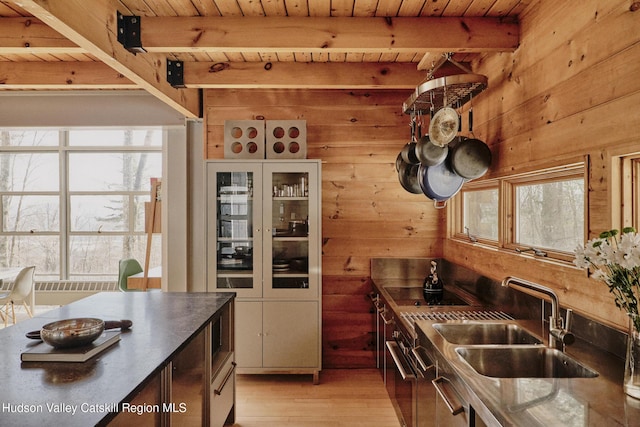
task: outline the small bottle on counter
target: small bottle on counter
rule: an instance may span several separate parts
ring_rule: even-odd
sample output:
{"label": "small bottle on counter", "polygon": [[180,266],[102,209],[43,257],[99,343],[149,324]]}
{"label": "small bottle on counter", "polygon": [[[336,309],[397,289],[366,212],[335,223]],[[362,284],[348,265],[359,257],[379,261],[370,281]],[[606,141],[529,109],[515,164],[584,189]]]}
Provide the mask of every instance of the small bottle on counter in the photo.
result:
{"label": "small bottle on counter", "polygon": [[431,266],[430,273],[425,279],[423,283],[423,295],[426,303],[430,305],[438,305],[442,303],[443,295],[443,282],[439,277],[437,273],[437,264],[435,261],[431,261]]}

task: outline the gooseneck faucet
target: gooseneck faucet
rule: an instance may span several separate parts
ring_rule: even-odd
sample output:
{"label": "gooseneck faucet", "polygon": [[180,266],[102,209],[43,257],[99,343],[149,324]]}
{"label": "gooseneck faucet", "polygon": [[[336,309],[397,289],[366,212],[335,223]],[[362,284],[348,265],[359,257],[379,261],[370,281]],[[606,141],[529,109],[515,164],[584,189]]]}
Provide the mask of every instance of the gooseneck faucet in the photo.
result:
{"label": "gooseneck faucet", "polygon": [[557,294],[551,289],[545,286],[512,276],[508,276],[502,282],[502,286],[515,288],[528,289],[548,296],[551,302],[551,307],[552,313],[549,319],[549,347],[555,348],[564,352],[565,345],[571,345],[575,340],[575,336],[570,331],[572,315],[572,310],[567,308],[566,321],[561,317],[559,300]]}

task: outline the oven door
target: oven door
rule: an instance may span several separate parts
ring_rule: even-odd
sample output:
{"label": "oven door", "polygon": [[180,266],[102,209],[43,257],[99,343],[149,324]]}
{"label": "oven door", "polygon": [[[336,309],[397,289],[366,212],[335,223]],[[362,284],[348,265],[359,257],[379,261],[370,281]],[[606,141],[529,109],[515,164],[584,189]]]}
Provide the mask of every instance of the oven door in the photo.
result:
{"label": "oven door", "polygon": [[393,369],[393,384],[392,388],[388,388],[391,400],[403,427],[415,427],[417,395],[417,374],[410,365],[399,344],[395,341],[386,341],[386,348],[391,364],[390,369]]}
{"label": "oven door", "polygon": [[436,427],[436,392],[432,382],[435,377],[435,368],[425,351],[420,347],[412,348],[400,339],[396,341],[389,341],[385,342],[388,357],[394,369],[393,376],[393,389],[390,393],[391,400],[402,425],[408,427]]}

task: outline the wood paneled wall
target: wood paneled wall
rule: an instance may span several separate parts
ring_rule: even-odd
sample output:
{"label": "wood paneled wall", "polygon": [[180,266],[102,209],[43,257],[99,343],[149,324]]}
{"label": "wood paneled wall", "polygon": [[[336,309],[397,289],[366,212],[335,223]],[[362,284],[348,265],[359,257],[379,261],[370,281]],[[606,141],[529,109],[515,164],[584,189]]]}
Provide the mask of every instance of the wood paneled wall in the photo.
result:
{"label": "wood paneled wall", "polygon": [[[620,219],[612,213],[612,166],[617,155],[640,152],[640,30],[640,11],[633,11],[638,4],[627,0],[568,2],[542,0],[533,3],[521,17],[521,45],[514,54],[488,55],[475,65],[475,70],[489,77],[489,89],[475,100],[474,107],[475,134],[490,144],[495,161],[488,176],[500,176],[569,162],[587,154],[590,158],[588,205],[588,225],[590,237],[619,224]],[[477,270],[488,276],[500,279],[508,275],[514,275],[549,285],[557,290],[562,305],[571,307],[593,318],[622,329],[626,327],[626,316],[617,309],[605,285],[588,278],[586,273],[570,266],[506,252],[486,250],[476,245],[446,239],[445,256],[449,259]]]}
{"label": "wood paneled wall", "polygon": [[[409,139],[409,120],[401,111],[401,103],[410,95],[401,91],[245,90],[209,90],[205,92],[206,158],[223,158],[223,126],[225,120],[270,119],[301,119],[307,121],[309,158],[323,159],[323,362],[325,367],[374,367],[372,348],[372,317],[369,312],[367,276],[371,257],[443,256],[498,280],[512,274],[556,288],[562,304],[623,330],[627,318],[616,309],[604,285],[587,278],[586,273],[567,265],[502,251],[497,251],[446,238],[446,217],[424,197],[404,192],[398,182],[393,163],[400,149]],[[474,65],[474,70],[489,77],[489,89],[474,100],[474,134],[491,145],[494,160],[488,178],[572,162],[588,153],[590,159],[588,232],[593,235],[616,224],[611,212],[611,165],[615,155],[640,151],[640,31],[640,11],[632,11],[633,0],[562,2],[542,0],[533,2],[521,18],[521,45],[514,54],[489,53]]]}
{"label": "wood paneled wall", "polygon": [[322,159],[323,313],[323,366],[328,367],[374,367],[375,363],[372,352],[374,341],[369,301],[366,296],[370,289],[368,281],[371,257],[385,257],[442,256],[445,213],[433,209],[433,204],[423,196],[406,193],[400,186],[395,169],[395,160],[400,150],[410,139],[409,117],[402,113],[402,102],[411,94],[400,91],[246,90],[209,90],[205,92],[206,158],[223,158],[223,128],[225,120],[249,120],[261,116],[268,120],[307,120],[308,158]]}

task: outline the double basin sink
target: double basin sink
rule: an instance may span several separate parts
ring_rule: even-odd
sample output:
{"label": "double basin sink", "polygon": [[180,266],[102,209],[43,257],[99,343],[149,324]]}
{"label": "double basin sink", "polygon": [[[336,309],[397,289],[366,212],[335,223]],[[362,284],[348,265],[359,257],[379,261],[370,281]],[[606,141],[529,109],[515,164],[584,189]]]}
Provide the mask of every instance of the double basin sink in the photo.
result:
{"label": "double basin sink", "polygon": [[457,346],[455,351],[475,372],[483,376],[499,378],[592,378],[597,377],[598,373],[587,367],[563,352],[544,346],[541,340],[518,325],[513,323],[503,323],[484,322],[480,323],[436,323],[431,326],[449,343]]}

